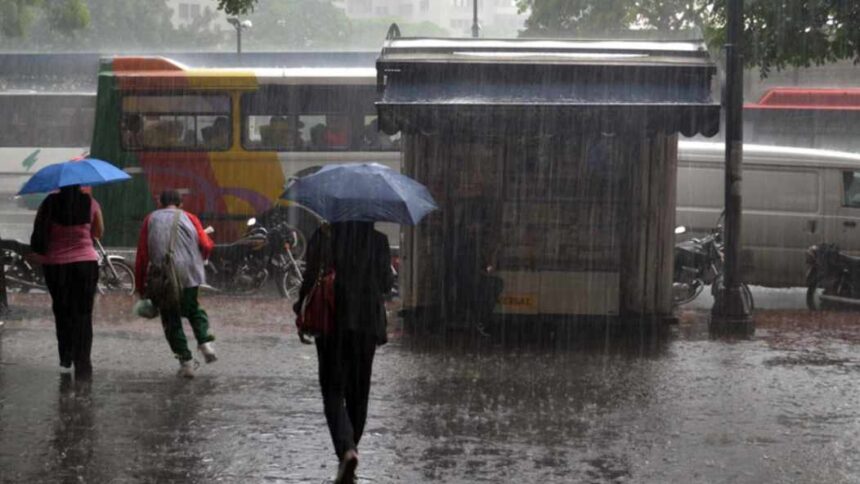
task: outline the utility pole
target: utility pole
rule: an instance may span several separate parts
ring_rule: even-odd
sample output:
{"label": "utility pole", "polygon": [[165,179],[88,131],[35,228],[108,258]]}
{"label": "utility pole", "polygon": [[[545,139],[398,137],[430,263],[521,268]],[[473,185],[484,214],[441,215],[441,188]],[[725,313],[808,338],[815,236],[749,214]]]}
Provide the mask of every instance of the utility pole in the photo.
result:
{"label": "utility pole", "polygon": [[[0,263],[0,317],[6,316],[9,310],[7,294],[7,289],[5,275],[5,264]],[[0,256],[5,257],[5,252],[2,248],[2,242],[0,242]],[[2,330],[3,323],[4,322],[0,321],[0,330]]]}
{"label": "utility pole", "polygon": [[473,0],[473,13],[472,36],[474,38],[478,38],[480,33],[480,28],[478,20],[478,0]]}
{"label": "utility pole", "polygon": [[249,20],[241,20],[241,22],[238,18],[232,17],[226,20],[234,27],[236,31],[237,47],[237,56],[239,60],[241,60],[242,48],[242,31],[248,29],[252,28],[252,22]]}
{"label": "utility pole", "polygon": [[742,198],[743,120],[742,106],[743,100],[743,61],[742,57],[743,35],[743,0],[728,0],[727,11],[726,76],[725,121],[726,119],[725,152],[726,160],[724,189],[725,193],[724,252],[723,285],[717,288],[712,314],[711,330],[718,332],[726,332],[750,334],[755,329],[751,316],[751,304],[741,287],[740,272]]}

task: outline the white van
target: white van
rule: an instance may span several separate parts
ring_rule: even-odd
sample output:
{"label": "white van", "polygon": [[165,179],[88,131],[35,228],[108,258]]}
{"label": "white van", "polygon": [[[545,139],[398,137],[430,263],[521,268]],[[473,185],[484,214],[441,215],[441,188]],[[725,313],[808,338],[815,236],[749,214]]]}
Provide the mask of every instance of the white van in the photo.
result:
{"label": "white van", "polygon": [[[805,285],[805,251],[811,244],[831,242],[850,252],[860,252],[860,155],[837,151],[744,144],[742,195],[743,199],[742,243],[741,263],[745,281],[751,284],[779,287]],[[716,225],[724,207],[724,143],[683,141],[679,143],[676,224],[687,226],[693,234],[705,233]]]}

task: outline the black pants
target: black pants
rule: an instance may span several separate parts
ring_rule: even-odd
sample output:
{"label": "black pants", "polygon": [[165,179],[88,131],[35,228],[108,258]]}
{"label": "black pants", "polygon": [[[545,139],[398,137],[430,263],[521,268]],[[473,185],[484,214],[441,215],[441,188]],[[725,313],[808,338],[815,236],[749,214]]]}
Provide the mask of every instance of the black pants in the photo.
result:
{"label": "black pants", "polygon": [[323,399],[325,415],[337,457],[341,458],[347,450],[356,449],[363,432],[367,415],[372,366],[376,345],[376,339],[374,335],[344,330],[328,336],[316,338],[316,343],[319,367],[319,378]]}
{"label": "black pants", "polygon": [[45,278],[52,300],[52,307],[55,319],[60,365],[67,368],[74,364],[76,374],[85,375],[92,371],[91,359],[92,335],[92,315],[98,279],[98,265],[95,261],[65,264],[47,265],[43,267]]}

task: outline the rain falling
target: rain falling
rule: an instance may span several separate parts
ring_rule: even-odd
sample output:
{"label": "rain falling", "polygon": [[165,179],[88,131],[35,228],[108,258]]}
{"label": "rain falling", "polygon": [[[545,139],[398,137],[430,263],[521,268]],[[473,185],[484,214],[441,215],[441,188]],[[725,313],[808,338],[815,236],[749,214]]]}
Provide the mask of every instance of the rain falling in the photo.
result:
{"label": "rain falling", "polygon": [[569,483],[858,482],[860,301],[860,3],[847,1],[668,0],[661,2],[572,0],[0,0],[0,473],[0,482]]}

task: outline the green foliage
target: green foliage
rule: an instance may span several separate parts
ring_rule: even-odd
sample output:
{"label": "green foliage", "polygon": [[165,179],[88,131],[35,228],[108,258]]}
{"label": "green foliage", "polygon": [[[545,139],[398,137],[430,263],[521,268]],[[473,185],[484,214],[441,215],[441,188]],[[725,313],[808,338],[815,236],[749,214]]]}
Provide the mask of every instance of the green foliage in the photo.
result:
{"label": "green foliage", "polygon": [[[9,21],[10,16],[0,15],[1,32],[26,32],[27,36],[8,36],[1,45],[4,50],[27,51],[75,51],[150,52],[180,50],[233,51],[235,43],[235,31],[228,26],[218,29],[216,19],[221,12],[206,9],[189,24],[175,28],[171,21],[173,13],[164,0],[0,0],[0,14],[16,11],[15,22]],[[449,36],[446,30],[428,22],[416,24],[402,23],[396,18],[351,20],[329,0],[256,0],[242,2],[249,14],[240,18],[252,20],[253,27],[242,33],[244,50],[317,50],[348,49],[355,50],[380,49],[391,22],[398,22],[405,36]],[[238,8],[241,3],[234,2],[226,7]]]}
{"label": "green foliage", "polygon": [[307,0],[260,0],[257,9],[248,17],[254,26],[242,37],[249,49],[265,50],[302,49],[315,49],[343,45],[351,33],[351,25],[343,11],[335,7],[329,1]]}
{"label": "green foliage", "polygon": [[89,24],[91,19],[89,10],[86,4],[79,0],[74,1],[60,0],[48,0],[45,4],[45,12],[47,16],[49,24],[61,31],[67,33],[86,28]]}
{"label": "green foliage", "polygon": [[245,15],[253,11],[258,0],[219,0],[217,9],[224,11],[227,15],[235,16],[240,15]]}
{"label": "green foliage", "polygon": [[31,26],[39,16],[40,13],[45,13],[51,27],[67,32],[86,27],[90,20],[87,6],[83,0],[0,0],[0,35],[11,38],[18,38],[26,36]]}
{"label": "green foliage", "polygon": [[[213,50],[227,44],[229,31],[220,32],[213,30],[210,25],[216,14],[211,11],[206,12],[186,27],[174,28],[171,22],[172,12],[165,0],[86,0],[84,6],[88,14],[88,23],[85,27],[74,29],[68,28],[75,24],[79,11],[51,10],[50,0],[43,2],[43,7],[36,12],[27,37],[10,40],[3,46],[13,50],[26,51],[150,51],[180,49]],[[56,22],[66,23],[67,28],[60,28]]]}
{"label": "green foliage", "polygon": [[[399,20],[395,18],[382,18],[362,20],[350,20],[342,10],[334,6],[330,1],[312,0],[259,0],[256,9],[248,18],[254,26],[243,35],[243,42],[249,50],[278,50],[291,49],[308,50],[331,49],[379,49],[391,24]],[[400,24],[403,33],[410,36],[425,35],[447,36],[447,31],[429,22],[416,24]]]}
{"label": "green foliage", "polygon": [[[860,61],[860,0],[745,0],[745,32],[744,59],[749,66],[759,66],[764,76],[773,68],[781,69],[787,66],[807,66],[845,59]],[[522,36],[569,37],[604,37],[626,31],[643,30],[666,34],[697,28],[714,51],[724,45],[726,20],[726,0],[517,0],[520,12],[530,11]]]}

